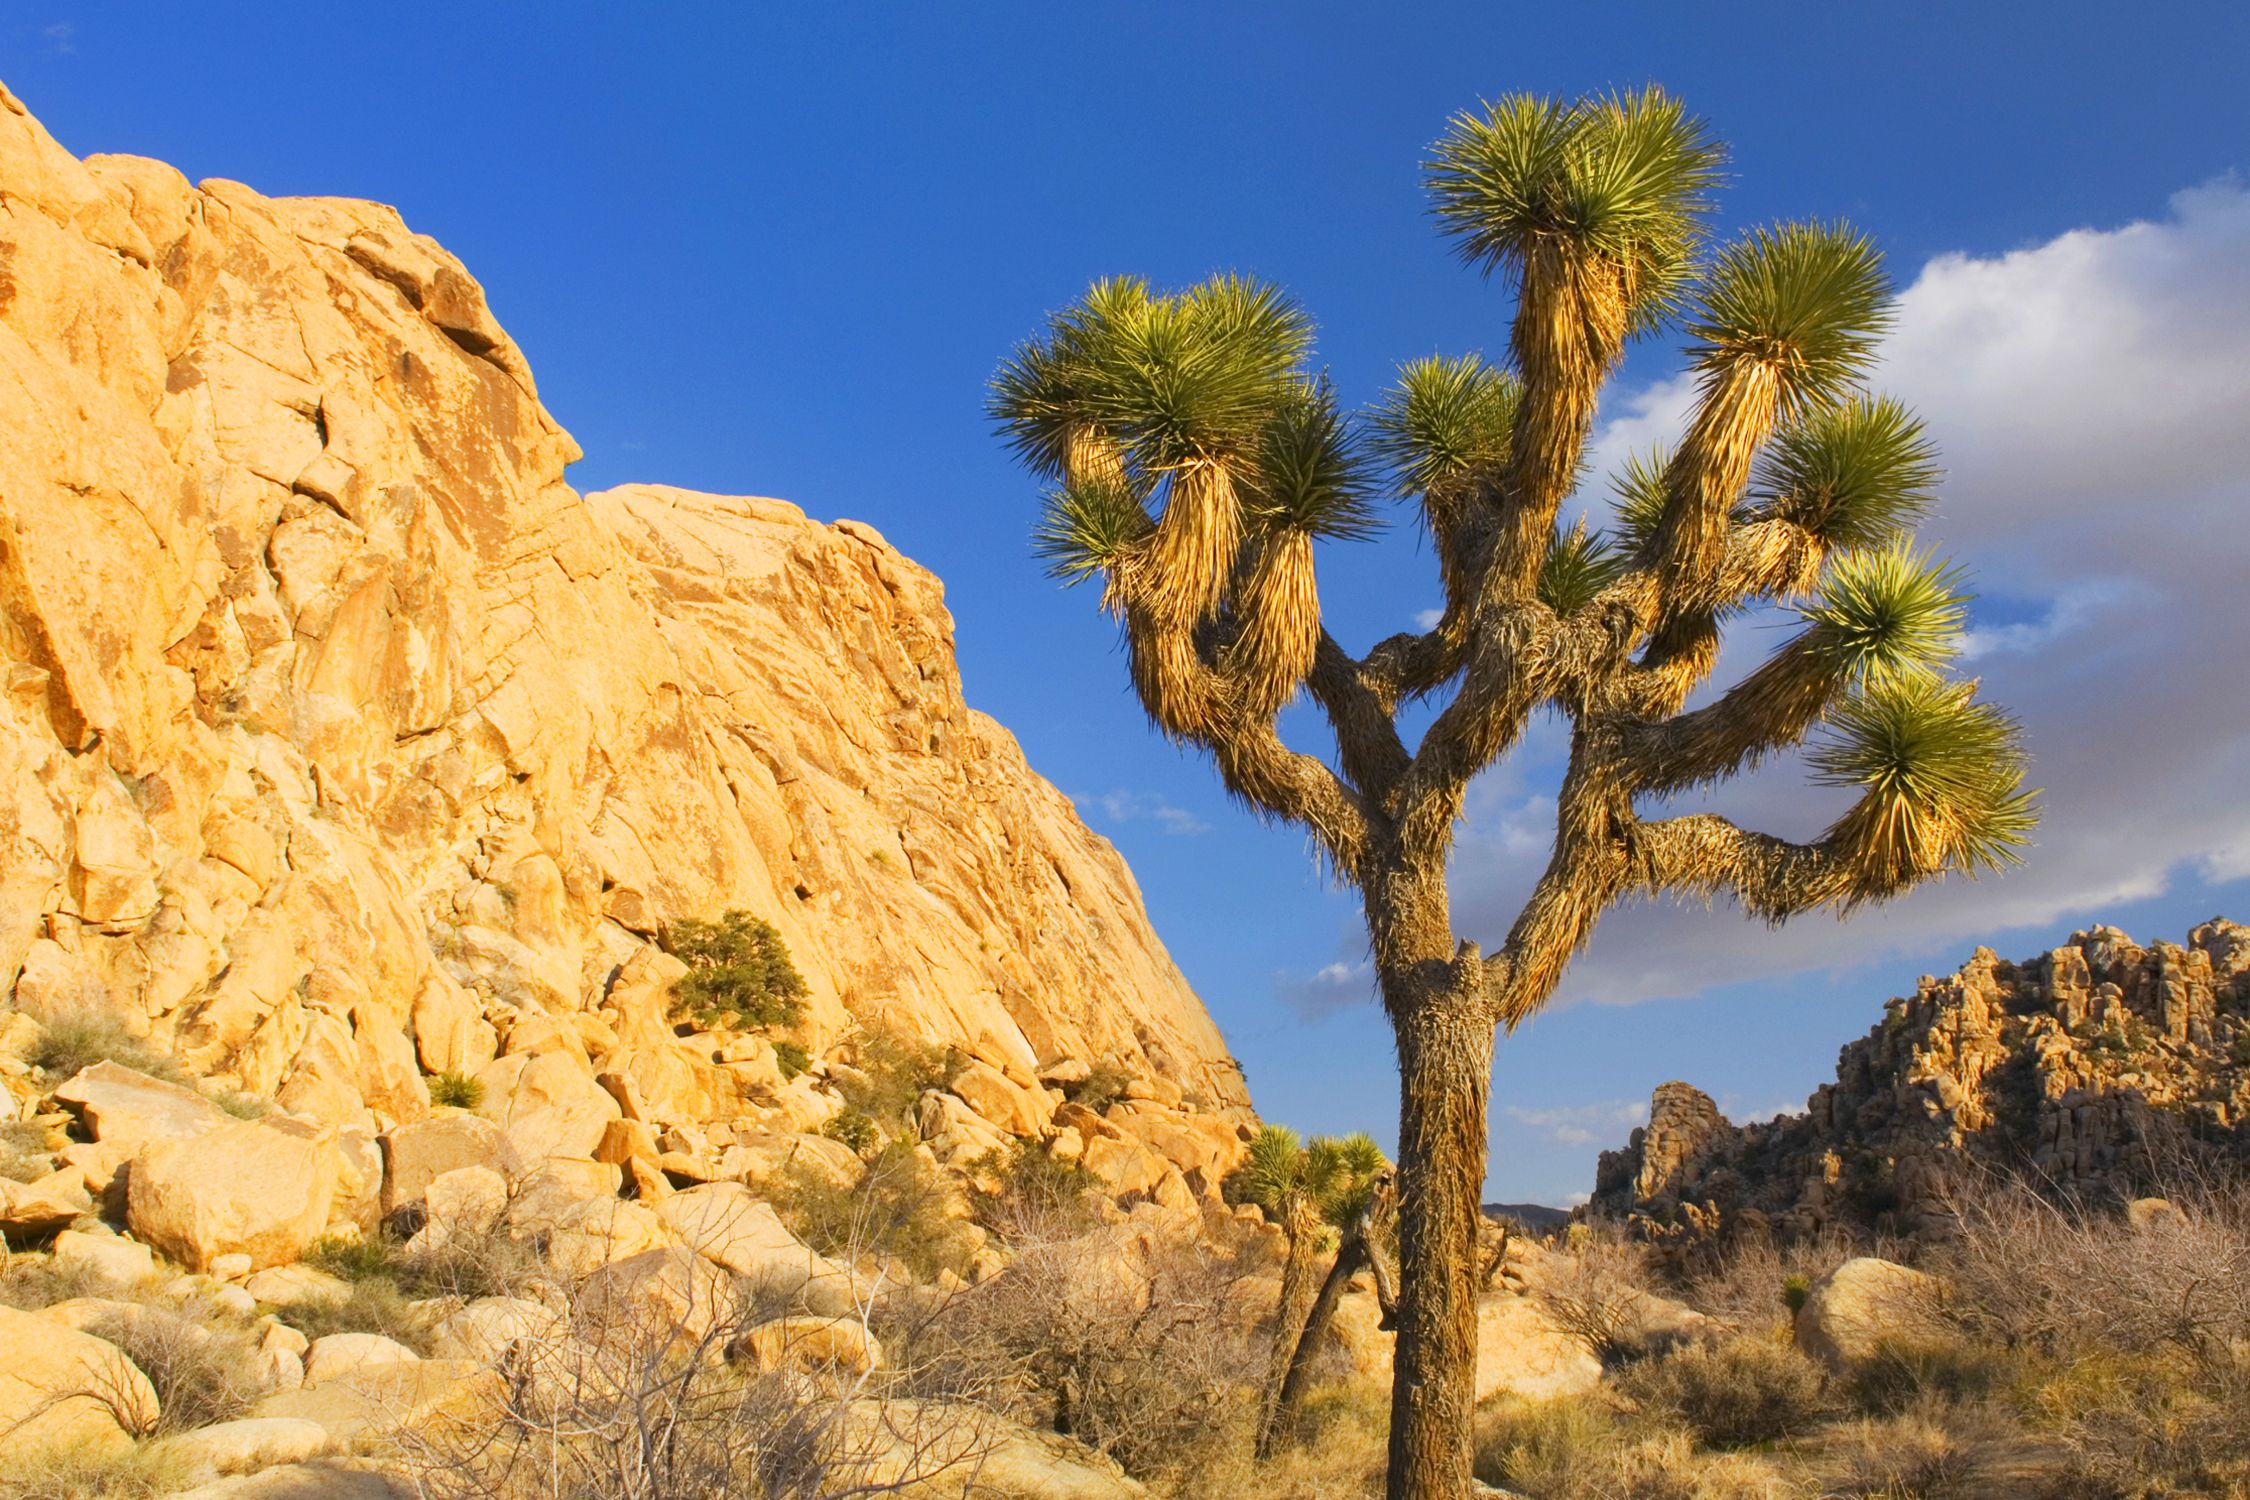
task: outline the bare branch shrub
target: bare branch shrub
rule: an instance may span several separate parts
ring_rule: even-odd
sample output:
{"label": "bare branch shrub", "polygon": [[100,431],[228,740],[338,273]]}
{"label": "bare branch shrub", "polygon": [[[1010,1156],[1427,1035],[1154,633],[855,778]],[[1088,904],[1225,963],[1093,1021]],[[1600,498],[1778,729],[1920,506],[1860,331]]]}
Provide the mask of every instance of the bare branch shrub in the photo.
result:
{"label": "bare branch shrub", "polygon": [[932,1306],[892,1334],[915,1368],[909,1388],[934,1397],[957,1400],[969,1384],[1023,1423],[1070,1435],[1145,1479],[1174,1479],[1250,1443],[1264,1352],[1255,1330],[1258,1302],[1232,1258],[1192,1239],[1154,1236],[1133,1226],[1114,1226],[1083,1235],[1046,1241],[1018,1241],[1015,1260],[998,1276]]}
{"label": "bare branch shrub", "polygon": [[155,1432],[159,1435],[189,1430],[241,1416],[261,1392],[252,1373],[256,1346],[247,1329],[234,1323],[207,1324],[155,1307],[139,1306],[98,1321],[88,1331],[117,1347],[148,1379],[161,1405]]}
{"label": "bare branch shrub", "polygon": [[991,1449],[992,1414],[974,1405],[891,1399],[902,1377],[872,1361],[871,1307],[845,1319],[772,1318],[773,1307],[732,1282],[721,1290],[690,1275],[668,1303],[632,1296],[579,1300],[568,1323],[552,1336],[517,1341],[502,1360],[501,1380],[482,1401],[401,1434],[396,1459],[429,1500],[840,1500],[972,1481]]}
{"label": "bare branch shrub", "polygon": [[1954,1288],[1956,1316],[1977,1334],[2047,1353],[2141,1353],[2176,1347],[2209,1371],[2239,1364],[2236,1349],[2250,1339],[2250,1183],[2208,1192],[2180,1192],[2168,1209],[2135,1226],[2124,1216],[2077,1200],[2053,1201],[2012,1185],[1965,1192],[1952,1205],[1959,1233],[1935,1264]]}
{"label": "bare branch shrub", "polygon": [[1627,1363],[1647,1352],[1652,1337],[1649,1322],[1652,1305],[1648,1284],[1650,1272],[1645,1249],[1617,1234],[1586,1228],[1587,1234],[1573,1233],[1569,1247],[1542,1260],[1532,1288],[1538,1307],[1567,1336],[1578,1342],[1607,1367]]}

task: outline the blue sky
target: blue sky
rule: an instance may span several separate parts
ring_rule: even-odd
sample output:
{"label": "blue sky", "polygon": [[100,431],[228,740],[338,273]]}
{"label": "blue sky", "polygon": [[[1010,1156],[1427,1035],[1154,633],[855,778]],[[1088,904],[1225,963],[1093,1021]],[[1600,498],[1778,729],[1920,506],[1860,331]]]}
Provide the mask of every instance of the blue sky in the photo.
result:
{"label": "blue sky", "polygon": [[[1560,1201],[1590,1185],[1593,1151],[1621,1140],[1654,1083],[1685,1076],[1740,1113],[1797,1106],[1891,995],[1987,941],[2015,957],[2099,919],[2172,939],[2216,911],[2250,917],[2250,700],[2241,692],[2244,475],[2250,459],[2250,191],[2250,10],[2235,4],[2097,5],[1731,6],[1630,5],[1417,7],[1409,19],[1353,5],[798,6],[511,4],[172,7],[14,0],[0,17],[0,76],[72,150],[135,152],[277,193],[384,199],[467,261],[587,455],[571,476],[582,490],[633,479],[791,498],[817,516],[865,519],[947,580],[968,691],[1131,859],[1160,932],[1230,1035],[1266,1114],[1313,1130],[1392,1127],[1388,1034],[1366,996],[1353,899],[1321,885],[1297,833],[1258,826],[1219,795],[1207,769],[1146,731],[1092,598],[1056,590],[1026,551],[1034,488],[1007,463],[981,412],[983,382],[1010,346],[1096,275],[1133,272],[1176,283],[1229,267],[1283,282],[1322,323],[1321,352],[1347,399],[1370,399],[1402,358],[1505,345],[1506,296],[1454,264],[1426,220],[1416,164],[1449,113],[1504,91],[1576,92],[1659,81],[1732,142],[1729,229],[1785,216],[1849,216],[1883,243],[1906,301],[1884,382],[1923,410],[1953,469],[1931,536],[1980,572],[1976,671],[2027,721],[2050,816],[2032,865],[2007,881],[1948,887],[1843,926],[1823,917],[1775,935],[1724,912],[1631,912],[1612,919],[1553,1009],[1499,1049],[1492,1194]],[[1475,789],[1455,885],[1465,932],[1492,940],[1545,845],[1536,831],[1553,741],[1535,736],[1524,757]],[[1330,623],[1350,646],[1407,625],[1438,597],[1428,558],[1404,524],[1379,543],[1322,555]],[[1638,348],[1601,417],[1604,458],[1665,433],[1681,401],[1669,345]],[[1781,765],[1719,802],[1787,833],[1812,833],[1832,808]],[[1731,663],[1745,667],[1772,634],[1751,628]]]}

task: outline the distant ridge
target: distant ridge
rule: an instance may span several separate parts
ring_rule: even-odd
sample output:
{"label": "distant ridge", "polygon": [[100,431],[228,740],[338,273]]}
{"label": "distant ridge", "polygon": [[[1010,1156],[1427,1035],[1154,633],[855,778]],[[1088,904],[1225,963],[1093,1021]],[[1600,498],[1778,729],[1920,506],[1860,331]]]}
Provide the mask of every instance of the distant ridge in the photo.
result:
{"label": "distant ridge", "polygon": [[2250,928],[2216,918],[2190,931],[2185,946],[2161,941],[2143,948],[2117,927],[2097,926],[2047,954],[2013,964],[1982,947],[1953,976],[1922,978],[1914,995],[1891,1000],[1874,1030],[1841,1050],[1836,1081],[1815,1091],[1804,1114],[1736,1127],[1701,1090],[1676,1080],[1655,1089],[1649,1122],[1599,1162],[1590,1211],[1708,1232],[1755,1222],[1788,1234],[1843,1228],[1914,1234],[1944,1228],[1951,1193],[1972,1172],[2017,1174],[2079,1196],[2118,1197],[2194,1161],[2250,1161]]}

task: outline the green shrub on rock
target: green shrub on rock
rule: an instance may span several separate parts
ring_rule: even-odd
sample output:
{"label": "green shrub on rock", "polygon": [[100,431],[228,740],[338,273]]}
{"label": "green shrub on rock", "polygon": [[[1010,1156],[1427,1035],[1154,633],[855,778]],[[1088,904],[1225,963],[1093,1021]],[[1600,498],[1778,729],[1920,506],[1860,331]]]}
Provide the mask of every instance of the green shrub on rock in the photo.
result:
{"label": "green shrub on rock", "polygon": [[666,949],[689,965],[689,972],[675,984],[676,1013],[704,1027],[724,1025],[755,1029],[795,1026],[801,1018],[807,985],[792,963],[778,932],[770,923],[740,910],[729,910],[716,923],[687,918],[670,925],[665,934]]}

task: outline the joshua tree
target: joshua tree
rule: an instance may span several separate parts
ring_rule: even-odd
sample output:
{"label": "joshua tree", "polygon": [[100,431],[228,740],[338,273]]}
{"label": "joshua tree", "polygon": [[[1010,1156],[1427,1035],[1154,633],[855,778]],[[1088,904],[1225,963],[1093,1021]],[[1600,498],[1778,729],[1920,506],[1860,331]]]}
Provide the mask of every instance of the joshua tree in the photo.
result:
{"label": "joshua tree", "polygon": [[[1100,577],[1142,705],[1162,732],[1209,753],[1227,787],[1260,814],[1304,825],[1340,880],[1359,890],[1402,1077],[1398,1159],[1400,1287],[1388,1485],[1393,1500],[1452,1500],[1468,1494],[1477,1240],[1493,1041],[1546,1003],[1603,911],[1627,896],[1726,897],[1765,922],[1888,898],[1934,876],[2009,864],[2034,820],[2013,722],[1941,673],[1965,612],[1960,576],[1909,545],[1938,474],[1918,420],[1857,388],[1888,319],[1888,288],[1874,245],[1845,226],[1799,223],[1757,230],[1706,254],[1704,224],[1722,152],[1700,121],[1652,90],[1567,103],[1517,96],[1453,119],[1425,168],[1437,218],[1466,261],[1514,288],[1508,359],[1498,368],[1469,356],[1413,362],[1371,415],[1349,416],[1309,361],[1311,322],[1278,290],[1226,276],[1168,295],[1132,278],[1099,282],[1000,369],[992,407],[1023,460],[1053,486],[1035,544],[1065,580]],[[1550,858],[1523,910],[1491,953],[1452,930],[1445,871],[1468,782],[1510,750],[1542,707],[1572,727]],[[1376,531],[1379,464],[1419,503],[1445,591],[1439,622],[1352,656],[1322,629],[1313,543]],[[1605,531],[1559,521],[1579,474],[1596,399],[1629,341],[1681,318],[1699,387],[1677,447],[1625,466]],[[1859,795],[1817,840],[1791,843],[1707,813],[1657,814],[1662,800],[1746,770],[1814,735],[1811,774]],[[1687,709],[1716,666],[1722,624],[1752,605],[1796,611],[1802,627],[1745,678]],[[1289,748],[1275,717],[1302,690],[1333,729],[1332,755]],[[1416,743],[1401,735],[1401,710],[1439,699]]]}
{"label": "joshua tree", "polygon": [[1230,1199],[1257,1204],[1284,1232],[1286,1252],[1275,1322],[1274,1343],[1258,1441],[1261,1455],[1270,1449],[1284,1417],[1282,1393],[1306,1330],[1316,1291],[1314,1264],[1327,1230],[1344,1230],[1359,1219],[1387,1165],[1377,1144],[1364,1134],[1302,1142],[1292,1129],[1268,1124],[1253,1138],[1245,1158],[1227,1182]]}

